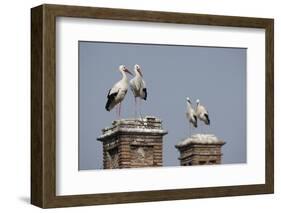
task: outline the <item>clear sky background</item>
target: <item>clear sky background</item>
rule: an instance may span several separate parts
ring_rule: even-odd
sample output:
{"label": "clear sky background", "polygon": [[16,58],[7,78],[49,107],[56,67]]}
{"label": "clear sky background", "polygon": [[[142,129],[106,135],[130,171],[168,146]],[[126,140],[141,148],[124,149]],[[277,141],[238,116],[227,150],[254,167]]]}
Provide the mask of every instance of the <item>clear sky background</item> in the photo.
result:
{"label": "clear sky background", "polygon": [[[114,110],[108,112],[104,109],[108,91],[115,83],[121,79],[121,74],[118,70],[119,65],[124,64],[132,71],[134,64],[139,64],[142,69],[148,92],[148,100],[142,103],[142,114],[156,116],[162,120],[164,129],[168,131],[168,135],[164,136],[163,151],[163,166],[179,166],[179,154],[174,145],[189,135],[189,125],[185,115],[186,109],[186,97],[190,97],[195,108],[197,97],[210,113],[211,127],[201,127],[203,133],[210,133],[227,142],[223,147],[223,164],[236,163],[246,163],[246,56],[247,50],[243,48],[229,48],[207,47],[162,45],[134,44],[93,42],[79,41],[79,169],[102,169],[102,144],[95,139],[101,135],[101,129],[108,126],[117,118]],[[129,90],[122,104],[122,118],[134,118],[134,97]],[[199,128],[191,133],[200,132]]]}

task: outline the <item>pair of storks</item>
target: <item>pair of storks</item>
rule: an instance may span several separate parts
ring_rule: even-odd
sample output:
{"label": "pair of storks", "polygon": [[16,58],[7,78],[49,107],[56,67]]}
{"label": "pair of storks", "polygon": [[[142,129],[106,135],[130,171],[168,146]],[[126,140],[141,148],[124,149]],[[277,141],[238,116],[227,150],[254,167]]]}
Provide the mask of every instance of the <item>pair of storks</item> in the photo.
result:
{"label": "pair of storks", "polygon": [[135,77],[129,81],[127,76],[126,73],[133,75],[127,68],[124,64],[119,66],[119,71],[120,71],[122,75],[122,79],[115,84],[109,91],[107,96],[107,100],[105,108],[108,112],[116,106],[116,108],[118,112],[118,116],[120,117],[121,111],[121,104],[125,97],[129,86],[130,86],[131,90],[132,91],[135,98],[135,115],[136,117],[136,112],[137,98],[139,98],[145,100],[147,99],[147,91],[146,87],[145,82],[143,79],[143,75],[140,67],[137,63],[134,67]]}
{"label": "pair of storks", "polygon": [[197,128],[198,124],[197,126],[198,119],[202,121],[207,125],[210,125],[210,121],[208,112],[204,106],[200,103],[199,99],[198,98],[196,102],[197,104],[195,111],[192,106],[191,100],[187,97],[187,109],[186,114],[187,118],[192,125],[196,128]]}

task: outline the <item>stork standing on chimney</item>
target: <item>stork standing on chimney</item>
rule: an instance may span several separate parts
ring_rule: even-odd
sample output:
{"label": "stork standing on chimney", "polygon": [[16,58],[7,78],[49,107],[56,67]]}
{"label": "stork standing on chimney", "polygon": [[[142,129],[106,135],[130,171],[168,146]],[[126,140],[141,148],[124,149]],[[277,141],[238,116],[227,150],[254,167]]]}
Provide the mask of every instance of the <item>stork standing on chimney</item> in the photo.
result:
{"label": "stork standing on chimney", "polygon": [[137,102],[137,98],[140,98],[139,109],[141,118],[141,112],[140,108],[142,99],[145,100],[147,99],[147,91],[145,82],[143,79],[143,75],[140,66],[137,64],[135,64],[134,68],[135,76],[134,78],[130,80],[130,87],[132,91],[135,98],[135,116],[136,118],[137,111],[136,109],[138,104]]}
{"label": "stork standing on chimney", "polygon": [[199,99],[197,99],[197,101],[196,114],[199,120],[203,121],[206,125],[210,125],[209,113],[208,112],[205,107],[201,104]]}
{"label": "stork standing on chimney", "polygon": [[119,71],[120,71],[122,75],[122,79],[115,84],[114,85],[109,91],[107,96],[107,100],[105,108],[108,112],[109,111],[115,107],[117,104],[118,110],[118,116],[120,119],[121,111],[121,104],[126,95],[129,84],[128,78],[126,74],[127,73],[131,74],[129,75],[134,75],[124,66],[126,65],[120,65],[119,67]]}
{"label": "stork standing on chimney", "polygon": [[187,107],[186,116],[189,122],[189,128],[190,126],[189,131],[191,135],[191,125],[193,125],[193,127],[197,128],[197,118],[195,110],[193,109],[191,101],[189,97],[186,98],[187,102]]}

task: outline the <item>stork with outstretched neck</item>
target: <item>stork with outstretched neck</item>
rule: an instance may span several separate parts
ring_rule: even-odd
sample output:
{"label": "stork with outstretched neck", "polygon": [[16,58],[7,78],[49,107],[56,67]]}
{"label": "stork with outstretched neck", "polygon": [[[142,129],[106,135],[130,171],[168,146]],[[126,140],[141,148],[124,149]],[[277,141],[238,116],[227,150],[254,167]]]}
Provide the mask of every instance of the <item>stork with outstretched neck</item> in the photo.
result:
{"label": "stork with outstretched neck", "polygon": [[[134,67],[135,76],[134,78],[130,80],[130,87],[132,91],[135,98],[135,116],[136,118],[137,99],[140,98],[140,104],[141,106],[141,100],[146,100],[147,98],[147,90],[145,82],[143,79],[143,75],[140,67],[137,63]],[[140,114],[141,116],[141,112],[140,110]],[[138,107],[140,108],[140,106]]]}
{"label": "stork with outstretched neck", "polygon": [[125,66],[126,65],[120,65],[119,67],[119,71],[120,71],[122,75],[122,79],[115,84],[114,85],[109,91],[107,97],[107,101],[105,107],[106,110],[109,111],[115,107],[117,104],[118,110],[118,115],[120,119],[121,111],[121,104],[125,97],[128,89],[129,83],[126,73],[130,73],[128,74],[133,75]]}
{"label": "stork with outstretched neck", "polygon": [[197,128],[197,118],[196,113],[192,106],[191,100],[188,97],[186,98],[187,102],[187,107],[186,116],[189,122],[190,129],[189,130],[191,134],[191,125],[193,125],[193,127]]}

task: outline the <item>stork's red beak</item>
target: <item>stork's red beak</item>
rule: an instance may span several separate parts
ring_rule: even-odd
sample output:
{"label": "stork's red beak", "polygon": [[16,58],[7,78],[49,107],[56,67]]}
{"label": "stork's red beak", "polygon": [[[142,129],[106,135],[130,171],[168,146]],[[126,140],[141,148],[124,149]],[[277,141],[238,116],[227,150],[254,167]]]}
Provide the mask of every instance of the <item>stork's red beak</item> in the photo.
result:
{"label": "stork's red beak", "polygon": [[133,76],[133,74],[126,68],[123,70]]}

